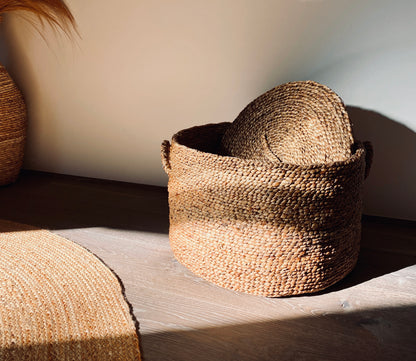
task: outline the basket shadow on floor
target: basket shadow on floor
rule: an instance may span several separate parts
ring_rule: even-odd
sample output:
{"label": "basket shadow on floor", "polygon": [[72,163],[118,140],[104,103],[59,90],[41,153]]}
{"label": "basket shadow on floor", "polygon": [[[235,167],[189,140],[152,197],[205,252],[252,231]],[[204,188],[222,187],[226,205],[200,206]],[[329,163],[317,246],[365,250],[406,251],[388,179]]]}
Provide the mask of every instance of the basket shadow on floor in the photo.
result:
{"label": "basket shadow on floor", "polygon": [[241,361],[274,360],[342,360],[354,360],[358,361],[379,360],[412,360],[416,350],[414,342],[414,330],[416,326],[416,306],[407,306],[355,311],[342,314],[328,314],[281,320],[208,328],[198,330],[165,332],[146,335],[142,336],[144,355],[149,361],[162,359],[176,361],[206,360]]}

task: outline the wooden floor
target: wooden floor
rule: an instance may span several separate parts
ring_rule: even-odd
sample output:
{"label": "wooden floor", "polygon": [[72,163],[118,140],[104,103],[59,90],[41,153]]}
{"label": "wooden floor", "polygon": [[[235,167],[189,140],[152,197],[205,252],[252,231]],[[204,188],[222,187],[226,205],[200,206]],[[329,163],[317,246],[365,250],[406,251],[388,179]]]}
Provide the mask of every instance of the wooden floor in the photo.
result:
{"label": "wooden floor", "polygon": [[272,299],[242,294],[217,287],[195,276],[175,260],[169,248],[167,190],[162,188],[25,171],[16,184],[0,188],[0,218],[43,227],[86,247],[103,260],[121,279],[125,287],[125,293],[139,322],[143,354],[146,361],[167,360],[187,361],[218,360],[367,360],[416,360],[416,228],[415,223],[367,217],[363,220],[362,250],[357,267],[345,280],[325,291],[315,295]]}

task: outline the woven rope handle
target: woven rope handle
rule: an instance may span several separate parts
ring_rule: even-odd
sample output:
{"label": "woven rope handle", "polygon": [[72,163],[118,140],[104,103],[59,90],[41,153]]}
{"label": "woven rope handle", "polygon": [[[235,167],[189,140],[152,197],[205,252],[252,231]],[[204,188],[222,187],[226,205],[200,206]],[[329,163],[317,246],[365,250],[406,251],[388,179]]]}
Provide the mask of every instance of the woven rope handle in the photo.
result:
{"label": "woven rope handle", "polygon": [[365,174],[364,178],[366,179],[368,176],[370,172],[371,166],[372,165],[374,152],[373,147],[371,142],[367,141],[366,140],[363,144],[365,148],[366,152],[365,159],[366,164],[365,167]]}
{"label": "woven rope handle", "polygon": [[169,160],[170,152],[170,143],[168,140],[164,140],[161,145],[161,158],[164,171],[169,175],[169,172],[171,168]]}

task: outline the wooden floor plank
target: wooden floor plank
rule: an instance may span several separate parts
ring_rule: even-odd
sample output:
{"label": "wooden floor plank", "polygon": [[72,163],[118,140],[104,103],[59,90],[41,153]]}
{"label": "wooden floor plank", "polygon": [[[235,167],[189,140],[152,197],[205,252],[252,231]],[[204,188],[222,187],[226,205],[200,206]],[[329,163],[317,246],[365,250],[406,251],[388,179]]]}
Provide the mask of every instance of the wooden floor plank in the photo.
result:
{"label": "wooden floor plank", "polygon": [[44,227],[85,247],[102,259],[118,276],[124,284],[126,296],[139,322],[145,360],[179,360],[183,361],[228,360],[414,360],[416,353],[414,338],[416,330],[416,228],[414,223],[365,217],[363,223],[362,248],[358,265],[348,277],[329,289],[313,295],[272,299],[248,295],[220,288],[197,277],[175,260],[169,246],[167,192],[164,188],[103,181],[33,172],[26,172],[15,185],[0,188],[0,218]]}

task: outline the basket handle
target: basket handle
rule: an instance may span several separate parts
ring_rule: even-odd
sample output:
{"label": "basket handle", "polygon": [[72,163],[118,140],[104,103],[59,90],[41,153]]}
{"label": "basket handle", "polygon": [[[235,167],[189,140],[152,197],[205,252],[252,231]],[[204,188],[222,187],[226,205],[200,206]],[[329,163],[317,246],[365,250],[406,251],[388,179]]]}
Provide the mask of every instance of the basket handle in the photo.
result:
{"label": "basket handle", "polygon": [[374,152],[373,147],[371,142],[367,141],[366,140],[363,144],[366,152],[365,157],[365,173],[364,178],[365,180],[368,176],[369,175],[373,160]]}
{"label": "basket handle", "polygon": [[171,169],[169,158],[170,156],[170,143],[168,140],[164,140],[161,145],[161,158],[164,171],[169,175],[169,173]]}

